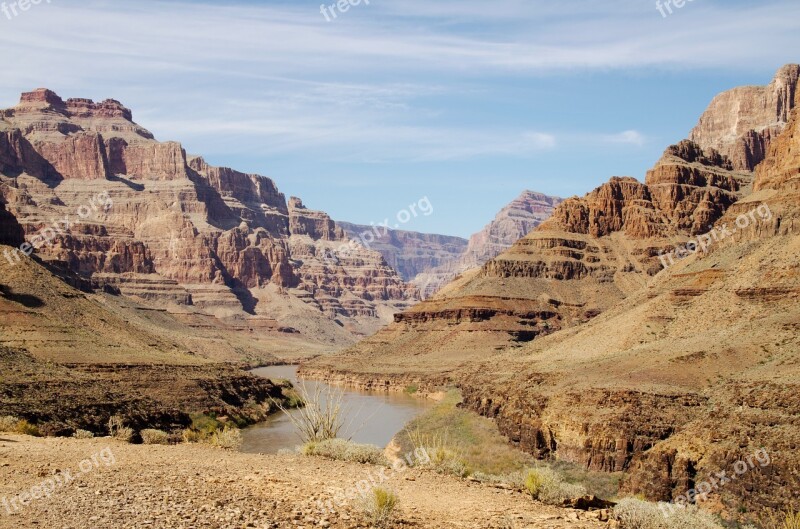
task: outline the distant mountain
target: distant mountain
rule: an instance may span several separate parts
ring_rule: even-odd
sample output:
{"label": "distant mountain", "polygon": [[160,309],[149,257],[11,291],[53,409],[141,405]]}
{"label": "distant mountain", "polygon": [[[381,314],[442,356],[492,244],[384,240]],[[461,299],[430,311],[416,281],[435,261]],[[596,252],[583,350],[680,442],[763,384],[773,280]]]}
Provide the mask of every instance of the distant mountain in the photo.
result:
{"label": "distant mountain", "polygon": [[415,288],[405,283],[377,252],[360,247],[337,259],[329,259],[348,238],[325,213],[307,209],[299,198],[287,200],[270,178],[209,165],[202,157],[188,156],[178,142],[158,142],[151,133],[133,121],[131,111],[115,100],[62,99],[49,89],[39,89],[22,95],[19,106],[0,111],[0,196],[43,258],[148,305],[180,312],[188,308],[224,320],[249,323],[252,328],[264,328],[266,320],[275,328],[290,329],[309,343],[295,347],[295,351],[329,349],[352,343],[360,336],[371,333],[418,299]]}
{"label": "distant mountain", "polygon": [[526,190],[498,213],[492,222],[481,231],[471,236],[467,246],[461,255],[440,265],[418,273],[412,282],[419,288],[424,298],[430,297],[460,274],[480,266],[509,248],[517,241],[526,235],[550,217],[556,207],[564,199]]}
{"label": "distant mountain", "polygon": [[340,354],[312,360],[301,369],[307,375],[356,385],[401,390],[412,385],[424,392],[455,385],[462,390],[465,406],[496,420],[499,429],[521,448],[539,458],[566,460],[592,470],[623,473],[622,494],[642,494],[651,500],[672,501],[696,485],[739,468],[757,452],[770,454],[769,468],[746,466],[747,477],[730,482],[697,501],[702,507],[745,523],[746,513],[789,511],[800,487],[795,470],[800,464],[795,446],[800,425],[800,308],[800,275],[797,263],[800,240],[800,90],[795,81],[800,65],[783,67],[769,86],[739,88],[716,97],[689,139],[669,147],[642,182],[632,177],[615,177],[584,196],[566,199],[544,223],[482,267],[465,274],[431,298],[396,316],[395,323]]}
{"label": "distant mountain", "polygon": [[419,275],[460,258],[467,249],[468,241],[460,237],[422,233],[398,230],[379,228],[377,235],[374,226],[360,225],[337,221],[336,224],[341,227],[350,239],[358,240],[361,235],[368,233],[375,235],[375,241],[369,244],[370,249],[380,252],[388,264],[406,281],[410,281]]}

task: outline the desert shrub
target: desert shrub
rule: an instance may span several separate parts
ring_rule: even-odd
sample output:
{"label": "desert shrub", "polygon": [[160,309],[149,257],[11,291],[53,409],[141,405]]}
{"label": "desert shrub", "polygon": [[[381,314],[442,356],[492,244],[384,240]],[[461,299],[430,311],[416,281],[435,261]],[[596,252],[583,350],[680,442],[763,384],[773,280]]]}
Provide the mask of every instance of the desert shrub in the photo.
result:
{"label": "desert shrub", "polygon": [[303,443],[323,441],[336,438],[345,425],[344,391],[332,386],[317,384],[311,392],[303,381],[294,391],[302,403],[295,413],[291,413],[288,405],[278,401],[273,401],[274,405],[283,412],[296,428]]}
{"label": "desert shrub", "polygon": [[366,519],[373,527],[382,528],[387,528],[392,526],[396,515],[396,511],[399,501],[398,496],[393,492],[387,489],[380,487],[374,487],[361,499],[361,507]]}
{"label": "desert shrub", "polygon": [[787,512],[777,515],[774,514],[769,517],[767,525],[770,529],[800,529],[800,512],[796,512],[792,509]]}
{"label": "desert shrub", "polygon": [[211,445],[230,450],[237,450],[241,447],[243,440],[240,429],[234,427],[226,426],[224,429],[218,430],[210,437],[209,442]]}
{"label": "desert shrub", "polygon": [[415,453],[425,453],[428,457],[424,460],[416,461],[414,465],[426,468],[430,468],[441,474],[452,475],[459,477],[468,477],[474,472],[464,458],[463,451],[456,443],[450,442],[448,435],[439,433],[428,435],[422,434],[418,431],[408,431],[406,435],[414,448]]}
{"label": "desert shrub", "polygon": [[0,419],[0,432],[12,433],[16,431],[16,427],[20,420],[19,418],[12,416],[2,416]]}
{"label": "desert shrub", "polygon": [[72,436],[73,438],[78,439],[89,439],[94,438],[94,434],[92,432],[85,430],[79,429],[75,431],[75,432]]}
{"label": "desert shrub", "polygon": [[341,439],[332,439],[323,441],[306,443],[302,448],[302,453],[305,455],[326,457],[327,458],[336,460],[378,465],[389,466],[389,463],[382,450],[376,446],[364,444],[360,444]]}
{"label": "desert shrub", "polygon": [[133,438],[135,433],[133,429],[125,426],[121,417],[115,415],[110,418],[108,424],[108,428],[110,436],[118,440],[125,442],[130,442]]}
{"label": "desert shrub", "polygon": [[548,504],[557,505],[563,504],[565,500],[581,497],[587,494],[586,489],[582,485],[567,483],[563,479],[558,473],[551,469],[546,467],[532,468],[526,473],[524,484],[525,489],[533,498]]}
{"label": "desert shrub", "polygon": [[693,506],[682,507],[663,503],[657,504],[634,498],[625,498],[616,505],[613,512],[614,518],[618,520],[623,529],[722,529],[721,525],[716,521],[712,515]]}
{"label": "desert shrub", "polygon": [[182,435],[182,441],[185,443],[198,443],[202,442],[208,438],[202,433],[197,431],[189,428],[183,430]]}
{"label": "desert shrub", "polygon": [[405,393],[412,395],[416,394],[419,390],[419,386],[415,384],[411,384],[405,388]]}
{"label": "desert shrub", "polygon": [[41,433],[38,427],[24,419],[18,421],[14,429],[14,432],[23,435],[33,436],[36,437],[40,437]]}
{"label": "desert shrub", "polygon": [[169,434],[163,431],[155,429],[145,429],[140,432],[140,434],[143,444],[150,445],[164,445],[168,444],[169,438]]}

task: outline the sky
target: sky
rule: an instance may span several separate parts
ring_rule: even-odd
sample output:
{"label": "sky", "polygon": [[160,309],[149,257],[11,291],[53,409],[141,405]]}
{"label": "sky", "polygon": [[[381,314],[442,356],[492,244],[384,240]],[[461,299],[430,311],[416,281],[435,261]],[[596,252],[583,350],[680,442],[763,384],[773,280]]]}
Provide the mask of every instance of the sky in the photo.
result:
{"label": "sky", "polygon": [[[66,98],[117,99],[133,110],[134,120],[163,140],[180,141],[189,153],[203,155],[209,163],[270,176],[287,196],[300,196],[308,208],[326,210],[334,219],[365,224],[389,221],[404,229],[466,237],[479,230],[525,188],[563,197],[585,194],[615,175],[643,178],[667,146],[685,138],[715,94],[738,85],[768,83],[780,65],[800,61],[800,3],[795,0],[695,0],[659,10],[654,0],[490,0],[363,0],[342,12],[329,0],[323,13],[320,0],[199,2],[42,0],[25,11],[0,0],[0,45],[5,55],[0,82],[0,108],[15,106],[21,92],[47,86]],[[433,213],[414,216],[401,214],[426,197]]]}

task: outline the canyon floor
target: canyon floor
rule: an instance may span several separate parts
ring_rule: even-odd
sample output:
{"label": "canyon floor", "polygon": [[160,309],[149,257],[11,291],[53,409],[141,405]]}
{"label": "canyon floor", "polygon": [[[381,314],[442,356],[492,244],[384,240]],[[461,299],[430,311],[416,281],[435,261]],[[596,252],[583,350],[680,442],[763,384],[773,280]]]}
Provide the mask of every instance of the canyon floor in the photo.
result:
{"label": "canyon floor", "polygon": [[[332,514],[319,512],[316,501],[331,499],[334,490],[351,488],[370,473],[377,477],[378,467],[293,455],[266,456],[237,453],[199,445],[155,446],[129,445],[107,438],[88,439],[40,438],[3,434],[0,438],[0,504],[67,470],[75,479],[47,497],[33,501],[13,514],[0,507],[0,528],[56,527],[61,528],[205,528],[280,528],[315,527],[350,528],[369,527],[356,507],[344,506]],[[596,528],[608,526],[588,513],[545,506],[520,493],[423,471],[411,469],[392,475],[385,485],[397,492],[400,501],[398,527],[433,528]],[[94,456],[99,462],[83,474],[80,463]],[[103,450],[106,457],[96,458]]]}

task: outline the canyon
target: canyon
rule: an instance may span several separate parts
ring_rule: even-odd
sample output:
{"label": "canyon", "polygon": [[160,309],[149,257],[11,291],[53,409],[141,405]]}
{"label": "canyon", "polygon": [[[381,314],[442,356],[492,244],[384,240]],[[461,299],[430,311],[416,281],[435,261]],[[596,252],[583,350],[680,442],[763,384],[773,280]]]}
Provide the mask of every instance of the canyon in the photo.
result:
{"label": "canyon", "polygon": [[[547,221],[480,268],[464,274],[429,299],[394,317],[396,322],[345,351],[305,363],[301,371],[307,375],[366,388],[400,391],[412,384],[424,393],[449,384],[461,387],[466,407],[492,418],[513,443],[539,458],[569,461],[597,471],[624,471],[623,491],[668,502],[762,447],[772,454],[772,466],[749,474],[708,495],[702,505],[732,520],[744,513],[788,509],[797,483],[798,370],[797,298],[800,288],[796,254],[798,246],[798,153],[797,64],[781,68],[770,86],[731,90],[713,101],[688,139],[669,147],[642,182],[630,177],[615,177],[583,197],[564,200]],[[731,238],[665,266],[662,256],[714,229],[735,227]],[[771,215],[740,222],[758,208],[768,208]],[[745,149],[755,137],[765,149]]]}

